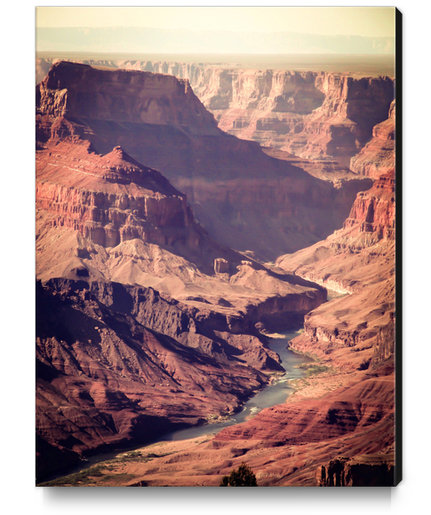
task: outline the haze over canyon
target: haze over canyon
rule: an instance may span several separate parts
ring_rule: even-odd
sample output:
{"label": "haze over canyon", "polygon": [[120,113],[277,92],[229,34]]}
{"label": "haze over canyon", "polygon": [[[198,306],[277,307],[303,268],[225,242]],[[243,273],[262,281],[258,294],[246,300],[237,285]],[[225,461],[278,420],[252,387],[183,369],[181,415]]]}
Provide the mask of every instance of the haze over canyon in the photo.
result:
{"label": "haze over canyon", "polygon": [[[393,75],[289,69],[257,69],[218,63],[107,58],[95,60],[39,57],[36,62],[36,234],[37,484],[42,484],[86,458],[114,450],[136,449],[123,454],[123,460],[103,462],[85,484],[111,486],[218,486],[222,477],[245,461],[254,471],[259,486],[370,486],[396,485],[395,390],[395,271],[396,192],[395,161],[395,79]],[[297,336],[289,341],[289,349],[314,361],[303,365],[304,376],[290,383],[292,392],[283,403],[263,409],[240,424],[228,425],[216,434],[146,447],[174,430],[231,420],[253,395],[279,380],[285,372],[280,356],[270,346],[275,337],[300,328]]]}

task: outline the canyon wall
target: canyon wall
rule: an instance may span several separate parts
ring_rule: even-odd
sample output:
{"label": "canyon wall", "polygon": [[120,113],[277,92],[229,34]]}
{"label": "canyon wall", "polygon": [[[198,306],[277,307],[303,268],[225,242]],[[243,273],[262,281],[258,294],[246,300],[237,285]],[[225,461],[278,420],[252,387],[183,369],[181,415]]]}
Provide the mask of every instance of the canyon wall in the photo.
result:
{"label": "canyon wall", "polygon": [[359,153],[351,159],[350,167],[355,173],[376,179],[395,168],[395,99],[391,104],[388,115],[386,120],[378,124],[373,128],[372,139],[363,147]]}
{"label": "canyon wall", "polygon": [[253,139],[264,145],[284,150],[304,158],[330,161],[335,159],[338,163],[348,168],[352,157],[356,155],[371,137],[373,127],[386,119],[389,106],[394,97],[394,83],[389,77],[369,78],[359,78],[331,73],[237,70],[214,70],[212,78],[206,87],[196,86],[196,91],[206,107],[214,113],[221,129],[244,139]]}
{"label": "canyon wall", "polygon": [[199,65],[180,63],[155,62],[141,62],[142,69],[175,75],[189,80],[192,88],[208,110],[214,114],[221,129],[240,138],[257,141],[262,145],[282,149],[304,158],[326,160],[328,165],[334,159],[343,166],[348,168],[352,157],[356,155],[371,137],[374,126],[384,121],[394,96],[394,81],[388,77],[359,77],[329,73],[265,70],[226,69],[221,66]]}
{"label": "canyon wall", "polygon": [[[105,60],[92,63],[117,69],[141,70],[171,75],[188,80],[192,89],[208,110],[213,113],[221,129],[242,139],[258,141],[261,145],[283,150],[303,158],[320,161],[322,166],[336,171],[339,166],[347,172],[353,159],[373,136],[373,127],[385,121],[395,94],[393,78],[385,76],[363,77],[359,75],[326,72],[270,70],[252,70],[233,68],[226,64],[213,65],[209,64],[159,61],[125,61]],[[37,60],[38,77],[40,81],[48,70],[48,65],[55,60]],[[379,138],[384,138],[381,126]],[[358,174],[359,163],[353,171]]]}
{"label": "canyon wall", "polygon": [[294,348],[313,353],[320,358],[350,369],[360,369],[379,366],[383,363],[378,357],[377,347],[386,339],[390,345],[389,352],[382,355],[384,360],[394,356],[395,292],[395,190],[394,172],[379,177],[368,192],[359,193],[342,230],[336,232],[323,242],[291,256],[280,257],[277,264],[281,267],[322,285],[331,286],[347,293],[346,297],[338,298],[306,315],[304,334],[291,344]]}
{"label": "canyon wall", "polygon": [[[36,397],[37,413],[36,422],[38,439],[37,474],[39,480],[57,467],[61,468],[76,461],[80,457],[112,447],[148,441],[170,430],[204,422],[207,416],[231,413],[238,408],[242,400],[268,382],[267,377],[255,368],[243,365],[237,360],[231,360],[221,352],[204,353],[200,349],[181,344],[173,338],[142,325],[137,318],[117,310],[117,305],[109,307],[97,300],[83,279],[80,283],[52,280],[48,283],[37,285],[37,374]],[[264,366],[272,366],[268,355]],[[62,456],[60,463],[55,463],[58,456]],[[278,364],[272,359],[275,370]]]}
{"label": "canyon wall", "polygon": [[372,183],[366,179],[342,182],[335,185],[313,177],[294,164],[266,155],[257,143],[243,140],[226,134],[218,128],[212,115],[208,113],[185,81],[170,76],[136,71],[96,69],[83,65],[61,62],[52,66],[48,75],[37,87],[37,128],[39,145],[55,140],[57,130],[61,136],[66,128],[76,136],[90,142],[92,150],[100,154],[106,154],[119,145],[135,160],[162,172],[176,188],[186,194],[199,221],[219,242],[242,251],[251,250],[264,259],[272,259],[284,252],[291,252],[317,241],[341,226],[348,213],[357,191],[369,188]]}
{"label": "canyon wall", "polygon": [[[395,251],[393,230],[395,217],[395,185],[393,172],[380,177],[368,192],[359,194],[344,227],[316,245],[278,259],[275,265],[297,276],[310,279],[343,292],[306,314],[303,334],[290,341],[290,349],[313,356],[318,361],[311,364],[306,379],[292,382],[298,388],[284,403],[263,410],[247,422],[225,429],[208,441],[192,447],[172,449],[173,455],[140,467],[132,482],[144,481],[147,486],[158,486],[169,480],[170,484],[217,486],[221,477],[244,461],[254,470],[259,486],[395,486],[399,473],[395,466],[399,443],[395,434],[395,415],[397,407],[395,395],[396,376],[395,365],[396,326],[395,307]],[[181,477],[175,477],[176,465],[182,462]],[[313,376],[313,367],[321,370]]]}

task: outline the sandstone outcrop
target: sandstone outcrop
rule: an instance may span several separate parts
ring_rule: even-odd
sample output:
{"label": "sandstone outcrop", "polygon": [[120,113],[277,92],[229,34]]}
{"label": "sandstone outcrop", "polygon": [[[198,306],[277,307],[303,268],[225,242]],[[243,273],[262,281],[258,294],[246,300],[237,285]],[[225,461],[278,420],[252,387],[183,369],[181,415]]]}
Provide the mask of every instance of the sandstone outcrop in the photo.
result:
{"label": "sandstone outcrop", "polygon": [[294,164],[269,156],[254,142],[242,140],[226,134],[218,128],[215,120],[193,93],[188,82],[171,76],[135,71],[97,69],[73,63],[60,62],[53,65],[45,79],[37,87],[37,130],[39,147],[68,131],[89,142],[95,152],[102,155],[107,154],[118,145],[135,160],[162,172],[178,190],[186,194],[198,219],[218,242],[243,251],[252,250],[263,259],[272,259],[284,252],[292,252],[319,240],[341,226],[347,215],[356,194],[366,184],[358,181],[349,187],[343,184],[335,186],[313,177]]}
{"label": "sandstone outcrop", "polygon": [[372,138],[350,162],[350,167],[355,173],[377,179],[382,175],[387,173],[395,169],[395,99],[391,104],[388,115],[388,119],[376,125],[373,129]]}

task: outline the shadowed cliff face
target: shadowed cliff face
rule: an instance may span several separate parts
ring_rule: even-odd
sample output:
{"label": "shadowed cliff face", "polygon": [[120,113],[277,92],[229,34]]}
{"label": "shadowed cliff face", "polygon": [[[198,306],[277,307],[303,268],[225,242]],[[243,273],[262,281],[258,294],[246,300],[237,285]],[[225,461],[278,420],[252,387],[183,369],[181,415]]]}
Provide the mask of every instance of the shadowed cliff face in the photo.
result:
{"label": "shadowed cliff face", "polygon": [[395,455],[378,455],[368,455],[356,456],[352,459],[341,457],[331,461],[326,465],[321,466],[318,470],[317,477],[319,486],[391,486],[394,484],[395,472]]}
{"label": "shadowed cliff face", "polygon": [[395,99],[391,104],[388,115],[386,120],[376,125],[373,129],[372,138],[359,153],[351,159],[350,167],[356,173],[376,179],[389,172],[395,168]]}
{"label": "shadowed cliff face", "polygon": [[[37,131],[40,146],[53,141],[62,130],[58,120],[65,120],[74,135],[90,142],[95,152],[106,155],[118,144],[136,160],[161,171],[178,189],[186,194],[199,220],[219,242],[243,251],[251,250],[264,259],[272,259],[284,252],[291,252],[317,241],[342,225],[357,191],[369,188],[369,183],[357,181],[348,186],[341,183],[336,186],[314,178],[289,162],[266,155],[256,143],[244,141],[224,133],[217,128],[215,120],[193,93],[187,81],[177,79],[171,76],[144,72],[94,69],[88,66],[61,62],[54,65],[45,79],[37,86],[37,106],[38,110]],[[308,75],[302,77],[294,75],[292,79],[294,88],[299,88],[298,82],[310,88]],[[287,102],[282,93],[277,105]],[[287,88],[281,80],[280,92]],[[303,105],[300,95],[296,105]]]}

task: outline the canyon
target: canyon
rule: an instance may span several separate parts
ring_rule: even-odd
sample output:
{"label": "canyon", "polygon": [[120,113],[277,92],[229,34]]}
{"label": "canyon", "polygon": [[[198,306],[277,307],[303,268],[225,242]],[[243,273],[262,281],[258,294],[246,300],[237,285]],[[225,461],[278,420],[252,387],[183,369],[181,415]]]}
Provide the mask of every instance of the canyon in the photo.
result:
{"label": "canyon", "polygon": [[285,251],[293,252],[318,241],[343,224],[357,192],[371,186],[370,179],[351,174],[332,182],[306,173],[294,162],[273,157],[264,152],[259,144],[228,135],[219,128],[213,115],[208,112],[193,92],[188,81],[154,73],[97,68],[73,63],[62,62],[54,64],[46,78],[37,87],[38,119],[37,123],[38,141],[45,142],[55,137],[55,132],[64,130],[57,126],[66,113],[68,126],[74,135],[89,142],[96,153],[106,154],[119,145],[135,160],[162,172],[176,189],[186,194],[197,220],[222,244],[252,253],[262,261],[273,260]]}
{"label": "canyon", "polygon": [[[350,167],[350,162],[371,138],[374,127],[392,116],[388,112],[394,99],[395,81],[393,77],[376,73],[369,75],[362,73],[340,73],[307,71],[238,69],[238,65],[159,61],[119,60],[112,59],[82,61],[90,64],[115,69],[140,70],[171,75],[188,80],[193,90],[203,104],[215,117],[219,128],[242,139],[257,141],[263,146],[282,150],[306,160],[310,160],[328,177],[349,176],[352,171],[357,174],[364,175],[359,168]],[[40,81],[55,60],[39,58],[37,65],[37,76]],[[385,130],[381,126],[380,133]]]}
{"label": "canyon", "polygon": [[[368,192],[359,194],[343,227],[318,244],[294,254],[279,257],[275,266],[344,293],[308,312],[305,317],[303,333],[289,343],[291,349],[314,357],[324,372],[298,381],[297,391],[282,404],[263,410],[247,422],[224,429],[214,436],[180,442],[163,442],[150,448],[139,448],[137,455],[118,466],[113,462],[100,465],[102,469],[129,473],[128,485],[152,486],[171,485],[217,486],[221,477],[244,461],[255,471],[258,484],[262,486],[388,486],[396,484],[395,391],[396,373],[395,360],[395,261],[393,228],[395,219],[394,172],[380,178]],[[150,449],[157,455],[148,460]]]}
{"label": "canyon", "polygon": [[[264,410],[246,422],[226,428],[216,435],[179,443],[162,443],[163,452],[149,459],[130,459],[128,486],[217,486],[221,477],[245,460],[255,472],[260,486],[309,486],[395,484],[395,475],[395,137],[394,80],[388,77],[352,77],[328,73],[227,70],[212,66],[181,66],[140,62],[125,69],[61,61],[53,63],[36,88],[37,467],[39,481],[87,456],[115,448],[144,445],[166,432],[233,416],[247,399],[284,372],[278,355],[269,347],[268,335],[304,325],[304,331],[288,344],[293,351],[313,357],[322,371],[297,381],[295,393],[282,404]],[[327,300],[330,289],[343,294]]]}

